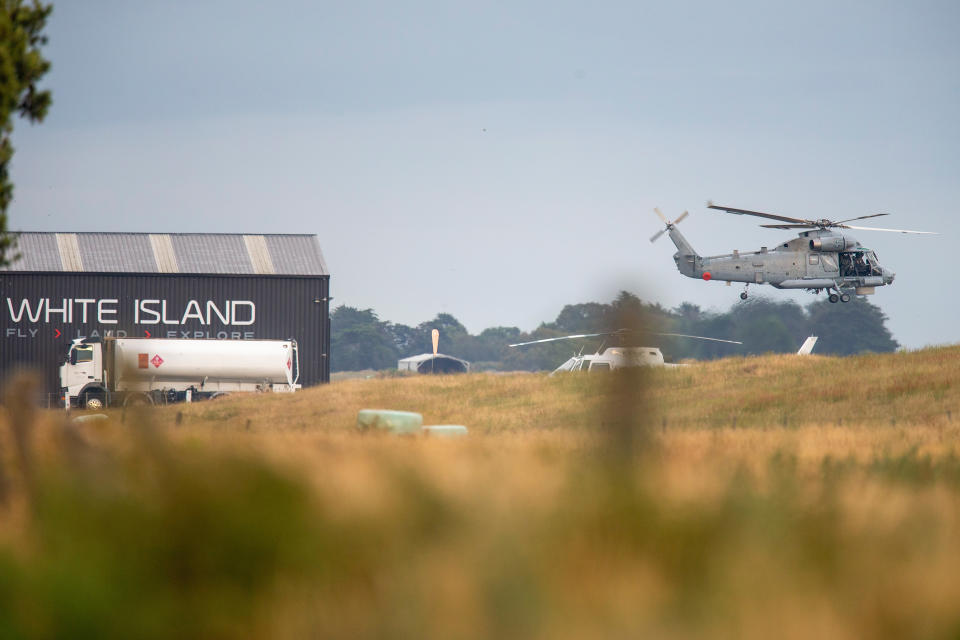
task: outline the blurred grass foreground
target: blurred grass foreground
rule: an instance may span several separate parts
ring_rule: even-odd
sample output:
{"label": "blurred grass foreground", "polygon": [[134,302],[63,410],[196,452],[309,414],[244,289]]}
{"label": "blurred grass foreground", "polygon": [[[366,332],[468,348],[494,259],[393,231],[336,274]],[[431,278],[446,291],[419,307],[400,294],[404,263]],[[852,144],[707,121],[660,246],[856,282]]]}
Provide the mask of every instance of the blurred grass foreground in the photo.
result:
{"label": "blurred grass foreground", "polygon": [[[31,401],[36,387],[27,376],[10,383],[0,418],[0,638],[608,638],[612,637],[857,638],[960,637],[960,494],[958,348],[855,358],[775,357],[732,359],[683,369],[615,372],[606,376],[480,375],[344,381],[287,397],[237,397],[140,413],[110,411],[108,419],[73,423],[60,412],[38,412]],[[468,424],[472,435],[456,440],[357,433],[351,421],[366,405],[421,411],[427,421]]]}

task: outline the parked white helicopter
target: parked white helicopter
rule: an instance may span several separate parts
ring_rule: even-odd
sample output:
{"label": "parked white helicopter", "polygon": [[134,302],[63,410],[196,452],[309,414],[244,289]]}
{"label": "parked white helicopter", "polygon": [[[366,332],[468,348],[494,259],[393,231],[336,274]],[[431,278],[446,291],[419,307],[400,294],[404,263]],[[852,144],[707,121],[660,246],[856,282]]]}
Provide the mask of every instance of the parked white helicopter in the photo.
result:
{"label": "parked white helicopter", "polygon": [[[649,366],[675,367],[684,365],[666,362],[660,349],[656,347],[638,346],[624,346],[627,337],[635,332],[624,329],[618,331],[573,335],[543,339],[513,344],[509,347],[517,347],[558,341],[599,337],[605,338],[595,354],[578,353],[566,361],[549,375],[569,371],[608,371],[626,367]],[[675,333],[653,332],[653,335],[694,339],[733,344],[744,344],[739,341]],[[607,346],[606,337],[615,337],[620,344],[616,346]]]}

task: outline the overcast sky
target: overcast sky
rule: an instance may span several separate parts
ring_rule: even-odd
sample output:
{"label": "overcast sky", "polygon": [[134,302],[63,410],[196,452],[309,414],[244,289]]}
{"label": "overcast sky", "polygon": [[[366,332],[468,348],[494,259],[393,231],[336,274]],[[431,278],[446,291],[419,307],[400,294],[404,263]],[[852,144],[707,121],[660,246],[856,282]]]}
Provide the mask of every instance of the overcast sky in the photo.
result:
{"label": "overcast sky", "polygon": [[[671,218],[689,209],[681,228],[701,255],[773,246],[791,233],[758,228],[759,220],[707,210],[705,201],[801,217],[838,219],[891,211],[877,226],[939,231],[939,237],[857,231],[898,279],[870,298],[888,314],[894,337],[907,347],[960,342],[957,238],[960,192],[960,2],[942,2],[532,2],[195,2],[57,1],[47,31],[53,108],[42,126],[16,123],[11,226],[20,230],[275,233],[317,233],[329,265],[334,303],[375,309],[382,319],[413,325],[448,311],[475,333],[489,326],[512,325],[527,330],[554,318],[567,302],[610,301],[621,287],[671,308],[686,300],[719,311],[739,300],[740,287],[686,279],[675,270],[669,238],[648,242],[661,225],[651,210],[657,205]],[[765,288],[765,295],[808,303],[813,295]]]}

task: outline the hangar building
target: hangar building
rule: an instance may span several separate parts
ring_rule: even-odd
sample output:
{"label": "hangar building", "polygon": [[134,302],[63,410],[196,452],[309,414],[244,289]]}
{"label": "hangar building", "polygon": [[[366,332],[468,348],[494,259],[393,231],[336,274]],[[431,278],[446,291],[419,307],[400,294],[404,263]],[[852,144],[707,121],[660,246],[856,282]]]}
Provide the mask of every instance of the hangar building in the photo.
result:
{"label": "hangar building", "polygon": [[405,358],[398,360],[398,370],[409,371],[426,374],[435,373],[469,373],[470,362],[450,355],[426,353]]}
{"label": "hangar building", "polygon": [[306,386],[329,381],[330,326],[329,319],[329,274],[316,235],[175,234],[22,232],[18,239],[19,260],[0,272],[0,385],[19,367],[27,366],[41,372],[49,397],[59,397],[58,369],[73,338],[105,335],[180,338],[237,339],[296,339],[300,354],[300,383]]}

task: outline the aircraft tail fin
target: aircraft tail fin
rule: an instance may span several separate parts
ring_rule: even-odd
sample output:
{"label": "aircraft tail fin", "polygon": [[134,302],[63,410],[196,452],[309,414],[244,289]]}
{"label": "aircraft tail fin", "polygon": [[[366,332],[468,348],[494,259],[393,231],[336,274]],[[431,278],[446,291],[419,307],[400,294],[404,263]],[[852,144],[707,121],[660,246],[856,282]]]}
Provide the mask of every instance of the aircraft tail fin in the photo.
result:
{"label": "aircraft tail fin", "polygon": [[798,351],[796,355],[810,355],[818,339],[818,336],[808,336]]}

